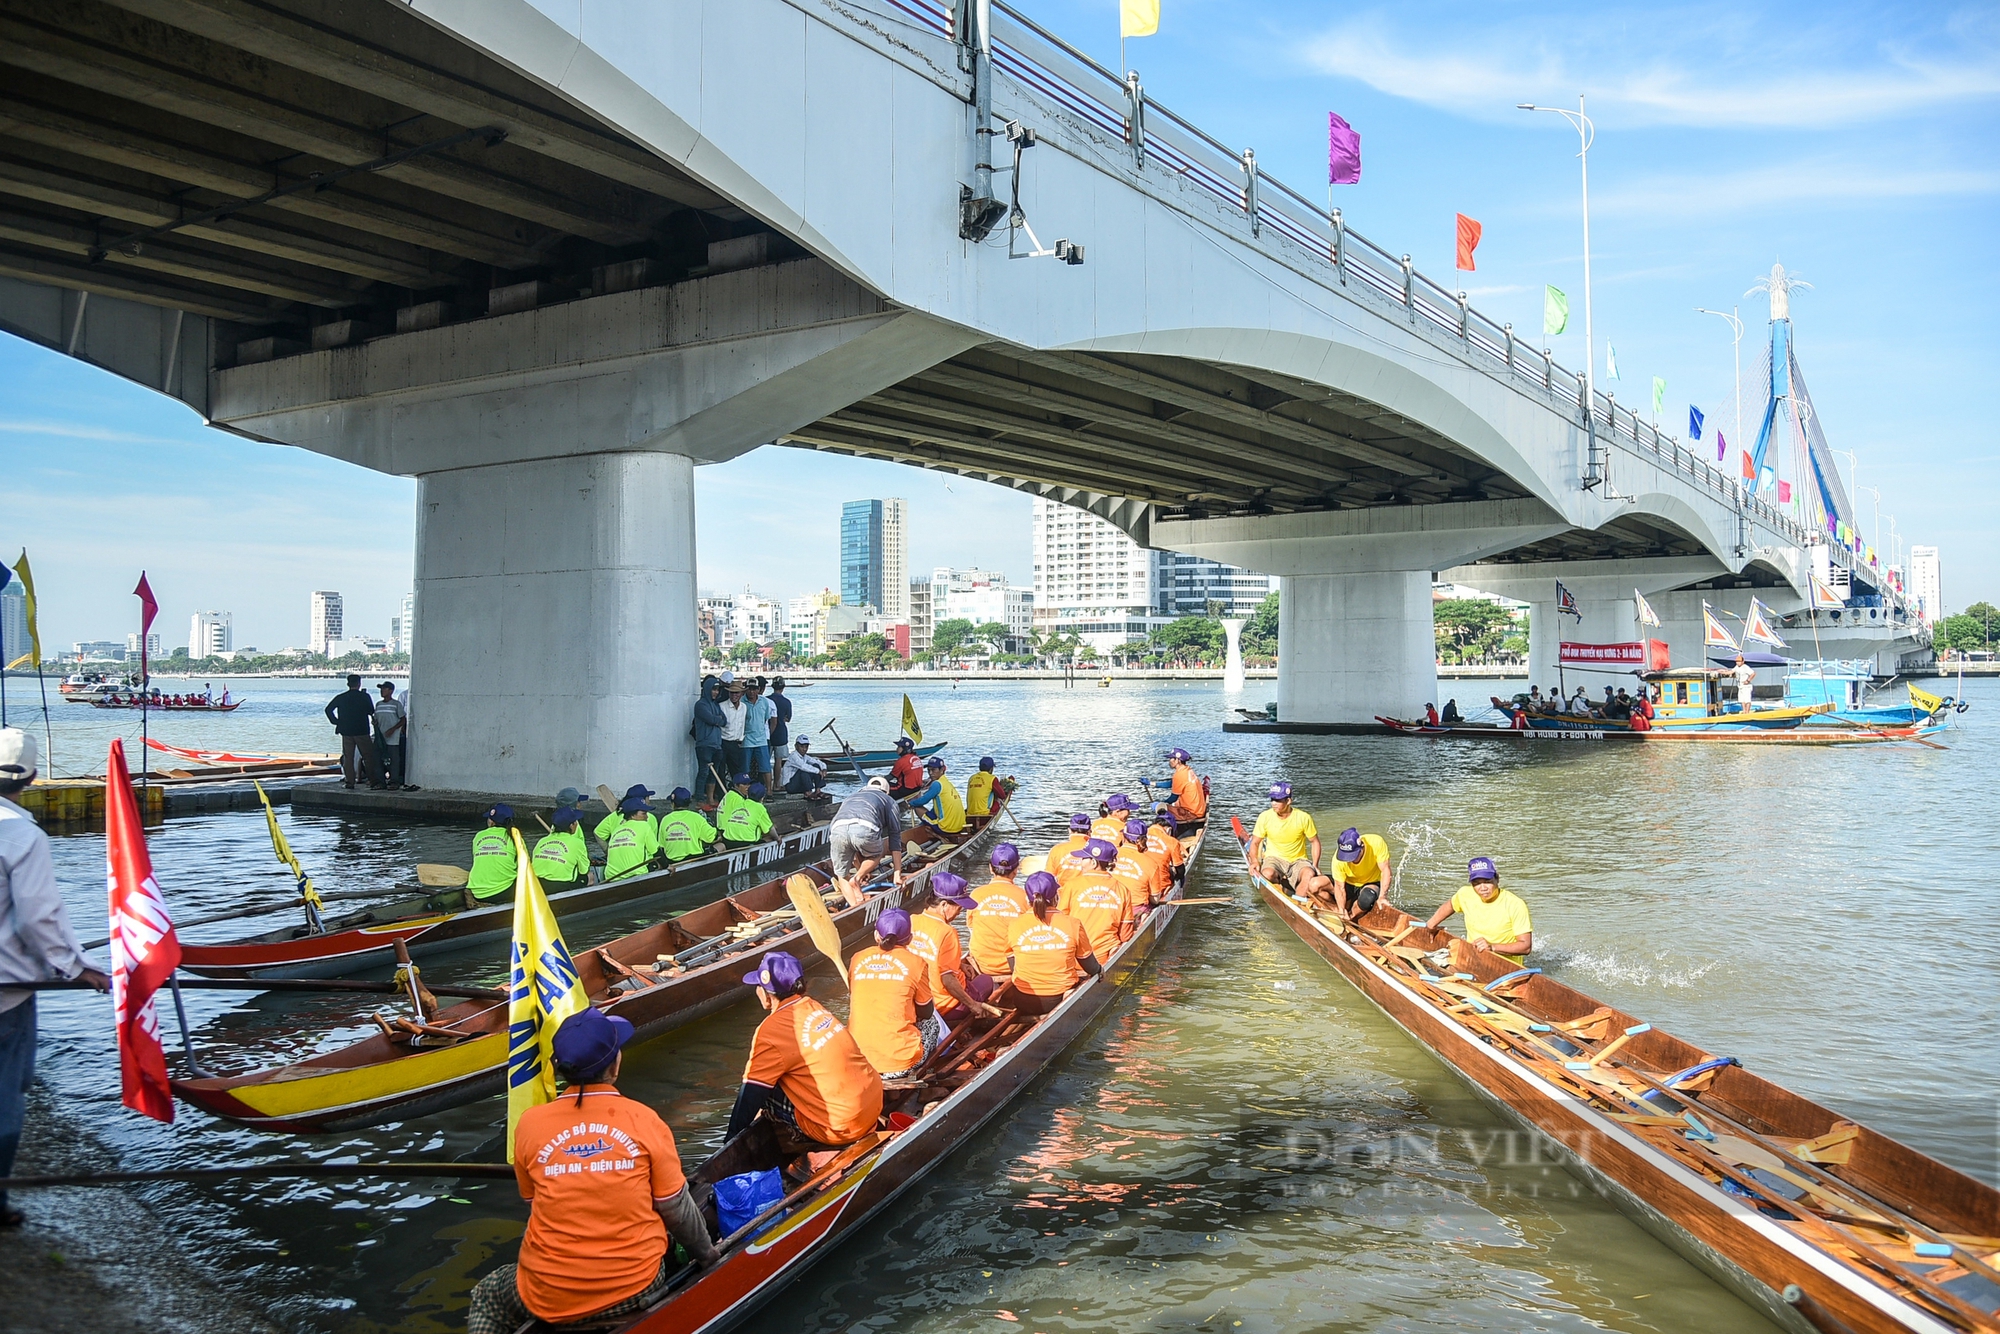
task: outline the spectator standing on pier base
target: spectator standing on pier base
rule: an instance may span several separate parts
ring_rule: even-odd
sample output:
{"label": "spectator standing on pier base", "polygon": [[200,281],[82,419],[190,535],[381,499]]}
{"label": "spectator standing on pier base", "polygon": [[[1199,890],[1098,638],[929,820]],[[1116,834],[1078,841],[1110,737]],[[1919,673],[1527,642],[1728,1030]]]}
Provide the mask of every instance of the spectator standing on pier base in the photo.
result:
{"label": "spectator standing on pier base", "polygon": [[[9,799],[33,783],[39,763],[35,737],[19,728],[0,729],[0,1178],[11,1176],[25,1115],[25,1095],[33,1080],[37,1040],[35,992],[21,989],[5,990],[7,984],[78,977],[102,993],[110,981],[83,957],[54,877],[49,839],[27,812]],[[19,1228],[25,1220],[0,1191],[0,1230]]]}
{"label": "spectator standing on pier base", "polygon": [[406,734],[406,722],[402,705],[396,697],[394,684],[385,680],[378,685],[380,697],[372,703],[376,741],[386,784],[392,790],[401,788],[405,781],[404,741]]}
{"label": "spectator standing on pier base", "polygon": [[361,688],[361,676],[351,673],[346,679],[348,689],[330,700],[323,713],[340,738],[342,747],[341,764],[344,788],[352,790],[360,777],[366,776],[370,788],[379,790],[383,787],[378,758],[371,736],[376,704]]}

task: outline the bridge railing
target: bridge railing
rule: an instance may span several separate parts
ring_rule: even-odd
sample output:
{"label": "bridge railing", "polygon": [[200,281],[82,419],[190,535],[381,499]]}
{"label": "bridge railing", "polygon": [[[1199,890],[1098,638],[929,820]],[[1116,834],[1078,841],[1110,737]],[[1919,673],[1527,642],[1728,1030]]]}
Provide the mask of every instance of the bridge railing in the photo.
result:
{"label": "bridge railing", "polygon": [[[1409,254],[1395,255],[1347,226],[1339,208],[1323,206],[1261,169],[1252,150],[1231,148],[1145,92],[1136,72],[1122,77],[1001,0],[993,0],[992,61],[997,68],[1100,134],[1124,143],[1137,172],[1154,161],[1245,220],[1252,238],[1314,281],[1399,318],[1482,369],[1539,393],[1553,409],[1581,420],[1586,377],[1557,363],[1549,350],[1524,343],[1511,326],[1471,308],[1466,294],[1417,272]],[[1599,442],[1648,460],[1714,495],[1745,520],[1753,520],[1800,546],[1830,545],[1836,564],[1852,565],[1848,551],[1794,520],[1605,392],[1593,395],[1591,417]],[[974,0],[883,0],[887,5],[948,39],[959,40],[958,11]]]}

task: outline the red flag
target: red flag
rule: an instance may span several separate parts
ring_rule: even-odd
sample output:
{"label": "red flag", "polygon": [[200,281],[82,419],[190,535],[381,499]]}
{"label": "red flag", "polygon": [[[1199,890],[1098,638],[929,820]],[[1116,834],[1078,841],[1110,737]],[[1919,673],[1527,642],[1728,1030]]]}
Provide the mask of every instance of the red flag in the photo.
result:
{"label": "red flag", "polygon": [[143,571],[140,580],[133,594],[141,599],[142,609],[142,625],[139,639],[141,655],[141,683],[145,684],[149,679],[146,647],[149,628],[157,614],[158,605]]}
{"label": "red flag", "polygon": [[1742,478],[1745,482],[1754,483],[1757,478],[1752,455],[1749,450],[1742,450],[1741,454]]}
{"label": "red flag", "polygon": [[154,875],[120,739],[112,739],[107,766],[106,820],[112,991],[125,1106],[161,1121],[172,1122],[173,1106],[154,997],[181,962],[181,946]]}
{"label": "red flag", "polygon": [[1475,271],[1474,252],[1481,239],[1483,228],[1479,222],[1460,213],[1456,215],[1456,270]]}

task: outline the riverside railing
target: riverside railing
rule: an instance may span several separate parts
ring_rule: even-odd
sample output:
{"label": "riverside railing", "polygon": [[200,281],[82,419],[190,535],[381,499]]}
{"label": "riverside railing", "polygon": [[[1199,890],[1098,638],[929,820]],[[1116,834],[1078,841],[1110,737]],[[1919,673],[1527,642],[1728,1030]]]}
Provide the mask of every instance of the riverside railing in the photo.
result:
{"label": "riverside railing", "polygon": [[[1321,206],[1260,168],[1253,149],[1234,150],[1146,93],[1136,71],[1122,77],[1001,0],[990,0],[992,65],[1101,135],[1124,144],[1136,173],[1151,161],[1244,218],[1251,240],[1310,279],[1396,318],[1485,372],[1538,392],[1555,409],[1582,422],[1585,377],[1556,363],[1551,352],[1522,343],[1512,327],[1473,309],[1462,291],[1447,289],[1414,268],[1410,254],[1394,255],[1347,226],[1339,208]],[[1649,459],[1801,546],[1827,545],[1836,564],[1852,567],[1851,554],[1757,496],[1606,393],[1594,394],[1588,421],[1597,440]],[[981,0],[882,0],[890,7],[945,38],[960,42],[959,8]]]}

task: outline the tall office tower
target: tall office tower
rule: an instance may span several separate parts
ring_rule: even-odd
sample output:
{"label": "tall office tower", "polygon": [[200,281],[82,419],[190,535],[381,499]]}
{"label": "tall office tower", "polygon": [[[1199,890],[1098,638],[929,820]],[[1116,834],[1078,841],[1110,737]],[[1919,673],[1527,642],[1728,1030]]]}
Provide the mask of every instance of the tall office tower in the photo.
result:
{"label": "tall office tower", "polygon": [[192,660],[233,651],[232,613],[225,611],[198,611],[192,615],[188,653]]}
{"label": "tall office tower", "polygon": [[1927,622],[1935,623],[1942,616],[1941,571],[1938,546],[1913,546],[1909,548],[1910,568],[1910,591],[1918,604],[1920,618]]}
{"label": "tall office tower", "polygon": [[399,614],[395,621],[396,632],[394,641],[391,646],[392,651],[407,654],[413,653],[414,644],[414,592],[403,594],[401,601]]}
{"label": "tall office tower", "polygon": [[887,498],[882,501],[881,592],[882,601],[876,605],[882,618],[891,623],[907,623],[910,615],[908,596],[910,534],[907,500],[900,498]]}
{"label": "tall office tower", "polygon": [[330,642],[340,640],[344,634],[342,594],[334,591],[313,591],[310,603],[308,647],[311,653],[324,655]]}
{"label": "tall office tower", "polygon": [[847,501],[843,506],[840,530],[840,599],[843,604],[853,606],[871,606],[880,611],[883,601],[884,554],[883,545],[884,503],[880,500]]}
{"label": "tall office tower", "polygon": [[5,587],[0,587],[0,668],[33,650],[28,638],[25,590],[17,580],[10,580]]}

